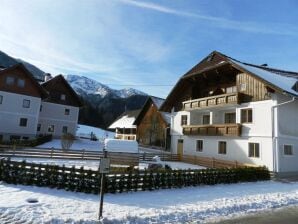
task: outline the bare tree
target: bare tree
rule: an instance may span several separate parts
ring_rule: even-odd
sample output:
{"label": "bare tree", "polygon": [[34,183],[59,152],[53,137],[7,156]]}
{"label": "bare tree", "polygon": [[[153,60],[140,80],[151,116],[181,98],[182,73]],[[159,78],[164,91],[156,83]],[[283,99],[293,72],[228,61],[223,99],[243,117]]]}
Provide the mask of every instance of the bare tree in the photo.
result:
{"label": "bare tree", "polygon": [[61,145],[63,150],[67,150],[70,149],[70,148],[72,145],[75,139],[75,136],[70,133],[65,133],[67,134],[63,134],[61,138]]}

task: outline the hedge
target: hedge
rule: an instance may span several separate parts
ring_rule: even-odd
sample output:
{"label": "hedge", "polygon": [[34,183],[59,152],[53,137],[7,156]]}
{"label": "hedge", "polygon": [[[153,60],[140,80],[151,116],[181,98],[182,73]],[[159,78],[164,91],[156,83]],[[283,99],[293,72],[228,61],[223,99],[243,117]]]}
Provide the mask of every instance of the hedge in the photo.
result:
{"label": "hedge", "polygon": [[0,141],[0,144],[5,145],[13,145],[29,147],[33,147],[38,146],[38,145],[43,144],[52,140],[52,135],[43,135],[41,136],[36,137],[38,138],[27,140],[18,140],[4,141]]}
{"label": "hedge", "polygon": [[[263,167],[247,167],[245,168],[236,168],[193,170],[175,170],[153,171],[132,171],[125,173],[118,173],[108,174],[106,179],[107,181],[105,191],[111,193],[118,193],[132,191],[141,191],[174,188],[180,188],[189,186],[225,184],[266,180],[270,180],[270,174],[267,168]],[[23,162],[19,162],[3,159],[0,162],[0,180],[10,184],[17,184],[41,186],[79,192],[98,194],[99,190],[100,176],[99,171],[90,170],[86,170],[82,167],[80,168],[50,165],[46,165]]]}

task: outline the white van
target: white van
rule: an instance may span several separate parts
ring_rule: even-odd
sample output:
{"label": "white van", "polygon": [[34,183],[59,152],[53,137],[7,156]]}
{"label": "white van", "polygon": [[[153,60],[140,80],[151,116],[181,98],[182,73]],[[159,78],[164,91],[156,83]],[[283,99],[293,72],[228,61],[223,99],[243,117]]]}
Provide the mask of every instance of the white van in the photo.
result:
{"label": "white van", "polygon": [[120,152],[135,153],[139,153],[138,145],[137,141],[132,140],[128,140],[110,139],[105,139],[104,144],[105,150],[109,152]]}

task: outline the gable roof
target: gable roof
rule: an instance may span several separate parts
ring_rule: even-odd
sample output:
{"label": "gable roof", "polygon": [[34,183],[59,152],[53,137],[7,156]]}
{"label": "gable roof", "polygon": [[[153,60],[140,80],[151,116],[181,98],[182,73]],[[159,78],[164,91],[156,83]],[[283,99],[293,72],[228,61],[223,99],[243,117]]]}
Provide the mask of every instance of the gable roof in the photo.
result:
{"label": "gable roof", "polygon": [[[49,94],[49,98],[45,101],[60,104],[69,105],[77,107],[81,107],[84,105],[83,104],[79,97],[70,85],[61,74],[51,79],[43,83],[42,82],[42,87],[46,89]],[[61,100],[61,94],[65,94],[66,96],[66,100]]]}
{"label": "gable roof", "polygon": [[120,115],[108,128],[108,129],[125,128],[136,128],[136,124],[135,126],[134,123],[136,118],[139,114],[141,110],[140,109],[138,110],[134,110],[125,112]]}
{"label": "gable roof", "polygon": [[212,70],[225,65],[230,65],[238,70],[249,74],[259,79],[275,90],[279,92],[293,96],[298,98],[298,93],[295,88],[298,83],[298,73],[269,67],[265,66],[256,65],[249,63],[245,63],[216,51],[213,51],[206,57],[182,76],[178,81],[170,93],[161,107],[161,110],[166,110],[166,105],[170,99],[175,99],[175,92],[182,88],[183,89],[187,84],[187,80],[193,76],[196,75],[202,74],[207,71]]}
{"label": "gable roof", "polygon": [[8,72],[13,71],[17,69],[21,69],[29,80],[30,80],[33,85],[38,91],[39,92],[42,99],[49,97],[47,91],[43,88],[42,87],[37,81],[34,77],[32,73],[21,63],[19,63],[7,68],[1,68],[0,71],[0,75],[1,75]]}
{"label": "gable roof", "polygon": [[[158,111],[163,103],[164,103],[165,99],[164,99],[157,97],[153,96],[149,96],[143,106],[139,113],[134,122],[135,125],[137,125],[139,124],[146,113],[148,109],[151,105],[153,103],[156,107]],[[166,124],[170,124],[170,120],[167,115],[167,113],[161,113],[161,115]]]}

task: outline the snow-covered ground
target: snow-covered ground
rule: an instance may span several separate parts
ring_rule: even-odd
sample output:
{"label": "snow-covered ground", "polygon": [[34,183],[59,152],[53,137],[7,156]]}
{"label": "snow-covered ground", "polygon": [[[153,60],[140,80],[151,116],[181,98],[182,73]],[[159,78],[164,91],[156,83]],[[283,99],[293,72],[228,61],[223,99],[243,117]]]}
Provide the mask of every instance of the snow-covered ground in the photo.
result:
{"label": "snow-covered ground", "polygon": [[85,137],[90,137],[91,133],[95,134],[98,139],[109,138],[114,138],[115,134],[114,132],[106,131],[102,129],[90,126],[84,125],[79,124],[78,127],[76,135],[78,136]]}
{"label": "snow-covered ground", "polygon": [[[84,149],[90,151],[102,151],[103,149],[103,145],[104,145],[102,141],[92,141],[88,139],[76,139],[70,148],[72,150],[82,150]],[[60,139],[53,139],[52,141],[45,143],[36,147],[40,148],[51,148],[60,149],[62,148]]]}
{"label": "snow-covered ground", "polygon": [[[266,181],[268,182],[247,183],[224,185],[206,186],[192,187],[180,189],[161,190],[150,192],[142,192],[115,194],[106,194],[104,200],[104,205],[103,214],[104,218],[103,223],[197,223],[213,222],[237,217],[258,212],[272,210],[283,206],[298,205],[298,182],[284,183],[280,182]],[[96,223],[98,212],[99,197],[95,195],[91,195],[80,193],[67,192],[63,190],[59,190],[26,186],[2,184],[0,182],[0,223]],[[28,199],[35,199],[39,201],[32,204],[28,202]]]}
{"label": "snow-covered ground", "polygon": [[[74,166],[77,168],[84,166],[84,169],[87,169],[98,170],[99,165],[99,161],[81,160],[77,160],[57,159],[50,159],[34,158],[30,158],[12,157],[11,160],[16,161],[21,161],[25,160],[28,162],[40,164],[60,165],[59,166],[65,165],[66,167],[70,167]],[[205,167],[179,162],[161,161],[162,165],[167,165],[176,170],[179,169],[205,169]],[[148,163],[142,162],[140,163],[139,164],[139,169],[143,170],[148,168]],[[123,165],[120,166],[123,167]],[[114,166],[116,165],[111,165]]]}

